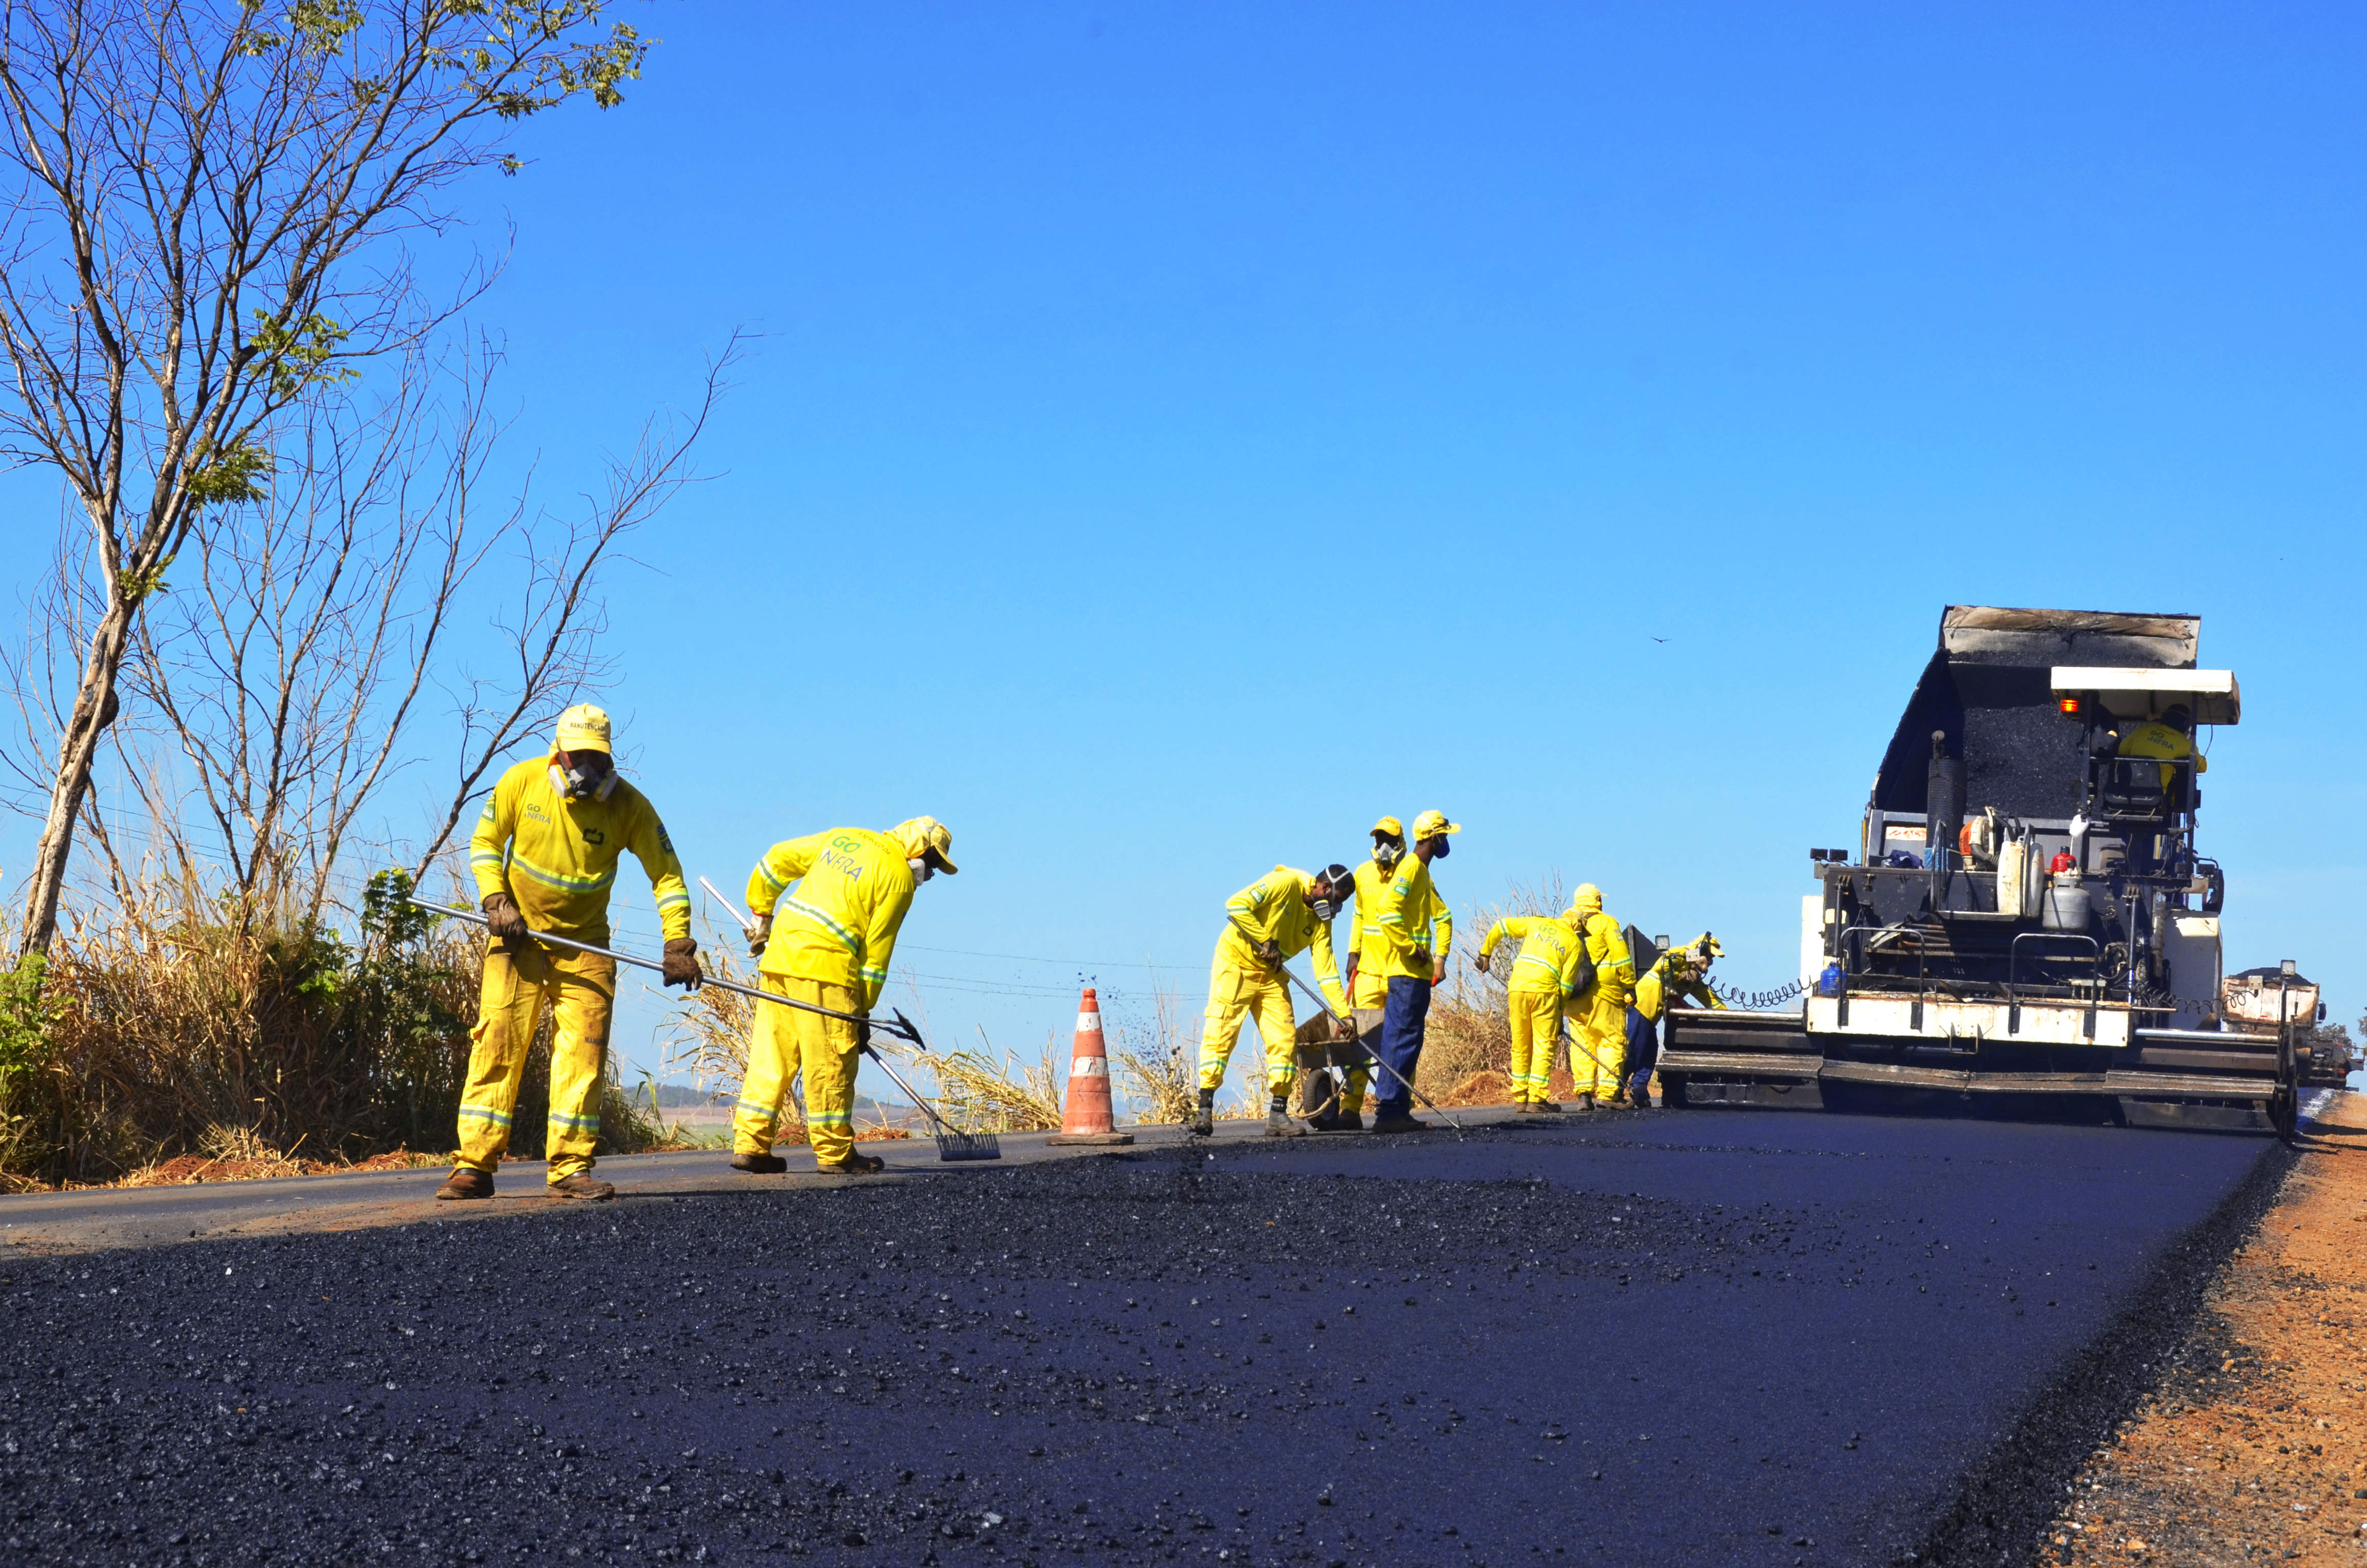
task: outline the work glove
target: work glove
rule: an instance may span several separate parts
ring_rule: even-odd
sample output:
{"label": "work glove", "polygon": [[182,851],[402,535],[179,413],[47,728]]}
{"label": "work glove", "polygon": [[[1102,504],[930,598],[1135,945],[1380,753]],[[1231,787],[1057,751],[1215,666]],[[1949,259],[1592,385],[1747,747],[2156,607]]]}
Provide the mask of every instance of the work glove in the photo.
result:
{"label": "work glove", "polygon": [[1353,1043],[1359,1037],[1358,1026],[1352,1016],[1334,1016],[1334,1035],[1337,1040]]}
{"label": "work glove", "polygon": [[505,953],[515,953],[531,933],[527,925],[510,895],[505,892],[498,892],[486,896],[481,907],[486,918],[488,931]]}
{"label": "work glove", "polygon": [[761,958],[768,944],[773,918],[769,912],[758,918],[756,924],[748,931],[748,945],[752,957]]}
{"label": "work glove", "polygon": [[869,1051],[871,1043],[871,1027],[867,1020],[858,1020],[855,1025],[855,1035],[858,1052]]}
{"label": "work glove", "polygon": [[1475,966],[1479,972],[1484,974],[1489,972],[1490,955],[1484,951],[1476,954],[1473,961]]}
{"label": "work glove", "polygon": [[1410,966],[1419,969],[1425,969],[1431,967],[1433,960],[1432,951],[1425,946],[1414,948],[1410,956]]}
{"label": "work glove", "polygon": [[1277,942],[1270,939],[1256,943],[1253,950],[1260,960],[1270,965],[1279,967],[1285,963],[1285,957]]}
{"label": "work glove", "polygon": [[662,982],[664,987],[682,986],[694,992],[701,987],[703,976],[696,956],[697,945],[694,939],[684,937],[668,940],[664,944],[662,966]]}

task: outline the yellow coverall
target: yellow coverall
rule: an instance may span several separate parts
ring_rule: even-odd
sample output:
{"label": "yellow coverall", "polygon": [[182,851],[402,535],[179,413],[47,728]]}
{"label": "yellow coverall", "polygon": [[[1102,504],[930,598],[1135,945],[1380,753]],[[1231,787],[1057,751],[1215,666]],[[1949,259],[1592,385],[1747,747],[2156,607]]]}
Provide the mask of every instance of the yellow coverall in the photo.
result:
{"label": "yellow coverall", "polygon": [[[753,914],[773,916],[772,929],[760,962],[760,985],[770,992],[843,1011],[866,1014],[877,1005],[916,883],[908,863],[928,847],[867,829],[841,828],[775,844],[751,874],[745,897]],[[760,1004],[753,1016],[748,1069],[733,1117],[735,1153],[769,1154],[777,1135],[780,1107],[791,1078],[802,1070],[809,1137],[818,1167],[843,1164],[853,1150],[852,1120],[859,1048],[854,1023],[798,1010]]]}
{"label": "yellow coverall", "polygon": [[1625,1054],[1625,1016],[1635,982],[1633,961],[1619,922],[1602,911],[1598,900],[1591,910],[1581,908],[1581,930],[1588,954],[1595,965],[1595,984],[1567,1005],[1574,1033],[1571,1064],[1575,1094],[1594,1096],[1600,1103],[1610,1104],[1623,1093]]}
{"label": "yellow coverall", "polygon": [[1343,1012],[1349,1008],[1336,965],[1330,925],[1317,918],[1305,897],[1314,880],[1307,872],[1279,865],[1271,873],[1227,900],[1228,924],[1216,943],[1199,1057],[1199,1082],[1203,1090],[1220,1088],[1245,1017],[1254,1012],[1266,1058],[1269,1093],[1285,1094],[1295,1077],[1295,1020],[1288,983],[1280,970],[1258,958],[1252,942],[1274,941],[1285,960],[1311,948],[1318,984],[1329,1005]]}
{"label": "yellow coverall", "polygon": [[1548,1101],[1552,1063],[1564,1006],[1576,990],[1582,947],[1569,916],[1557,917],[1509,916],[1497,921],[1485,935],[1478,952],[1486,958],[1507,938],[1523,938],[1523,944],[1506,982],[1511,1039],[1511,1072],[1515,1103]]}
{"label": "yellow coverall", "polygon": [[[499,779],[472,832],[469,857],[481,898],[506,891],[531,929],[604,946],[610,942],[607,909],[620,853],[629,848],[650,877],[665,938],[689,935],[689,903],[678,860],[654,807],[617,774],[592,796],[570,801],[553,781],[554,762],[539,756],[513,765]],[[546,1000],[554,1011],[547,1137],[548,1179],[556,1183],[594,1165],[615,985],[615,964],[607,958],[538,946],[529,940],[514,955],[490,942],[484,961],[480,1010],[459,1112],[459,1168],[493,1174],[506,1150],[524,1066]]]}
{"label": "yellow coverall", "polygon": [[[1376,861],[1370,858],[1355,868],[1350,945],[1353,976],[1350,999],[1362,1046],[1351,1046],[1360,1065],[1366,1060],[1365,1053],[1377,1042],[1385,1014],[1387,982],[1383,971],[1386,957],[1377,918],[1389,881]],[[1359,1065],[1347,1071],[1340,1105],[1345,1113],[1361,1113],[1371,1074],[1369,1066]]]}

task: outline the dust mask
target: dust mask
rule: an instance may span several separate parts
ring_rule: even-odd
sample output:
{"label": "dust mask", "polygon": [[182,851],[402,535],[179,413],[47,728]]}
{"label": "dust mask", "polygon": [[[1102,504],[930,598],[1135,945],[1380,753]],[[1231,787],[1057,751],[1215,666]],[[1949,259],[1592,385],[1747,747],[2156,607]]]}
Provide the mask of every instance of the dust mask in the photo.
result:
{"label": "dust mask", "polygon": [[930,880],[934,874],[923,856],[908,859],[907,864],[912,874],[916,885]]}

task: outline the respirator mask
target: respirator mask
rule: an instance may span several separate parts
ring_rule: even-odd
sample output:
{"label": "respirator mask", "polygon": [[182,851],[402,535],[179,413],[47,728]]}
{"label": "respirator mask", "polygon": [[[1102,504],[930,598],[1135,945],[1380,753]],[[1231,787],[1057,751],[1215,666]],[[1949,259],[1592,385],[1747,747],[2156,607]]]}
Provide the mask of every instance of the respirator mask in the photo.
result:
{"label": "respirator mask", "polygon": [[1373,857],[1376,865],[1385,875],[1393,872],[1394,868],[1403,858],[1405,852],[1401,842],[1394,843],[1384,840],[1376,840]]}
{"label": "respirator mask", "polygon": [[926,856],[908,859],[907,864],[912,874],[916,885],[931,880],[934,874],[933,869],[928,863]]}
{"label": "respirator mask", "polygon": [[585,770],[579,762],[563,769],[554,761],[549,770],[551,785],[566,799],[572,801],[589,799],[604,800],[614,785],[617,775],[612,766],[595,773]]}
{"label": "respirator mask", "polygon": [[1353,876],[1344,866],[1335,864],[1329,867],[1314,886],[1311,908],[1318,919],[1328,924],[1341,912],[1347,896],[1353,886]]}

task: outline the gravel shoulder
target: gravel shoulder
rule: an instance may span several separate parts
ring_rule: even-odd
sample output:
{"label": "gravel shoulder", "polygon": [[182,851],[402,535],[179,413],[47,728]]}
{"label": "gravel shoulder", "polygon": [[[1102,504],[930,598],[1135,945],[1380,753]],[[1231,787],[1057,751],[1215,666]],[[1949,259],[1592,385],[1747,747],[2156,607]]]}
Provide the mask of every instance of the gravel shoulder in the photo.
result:
{"label": "gravel shoulder", "polygon": [[2367,1531],[2367,1358],[2361,1358],[2361,1328],[2367,1325],[2367,1096],[2345,1092],[2322,1108],[2307,1127],[2304,1153],[2250,1239],[2225,1264],[2165,1376],[2144,1403],[2081,1466],[2040,1543],[2037,1561],[2062,1564],[2134,1562],[2217,1565],[2291,1561],[2357,1561]]}

